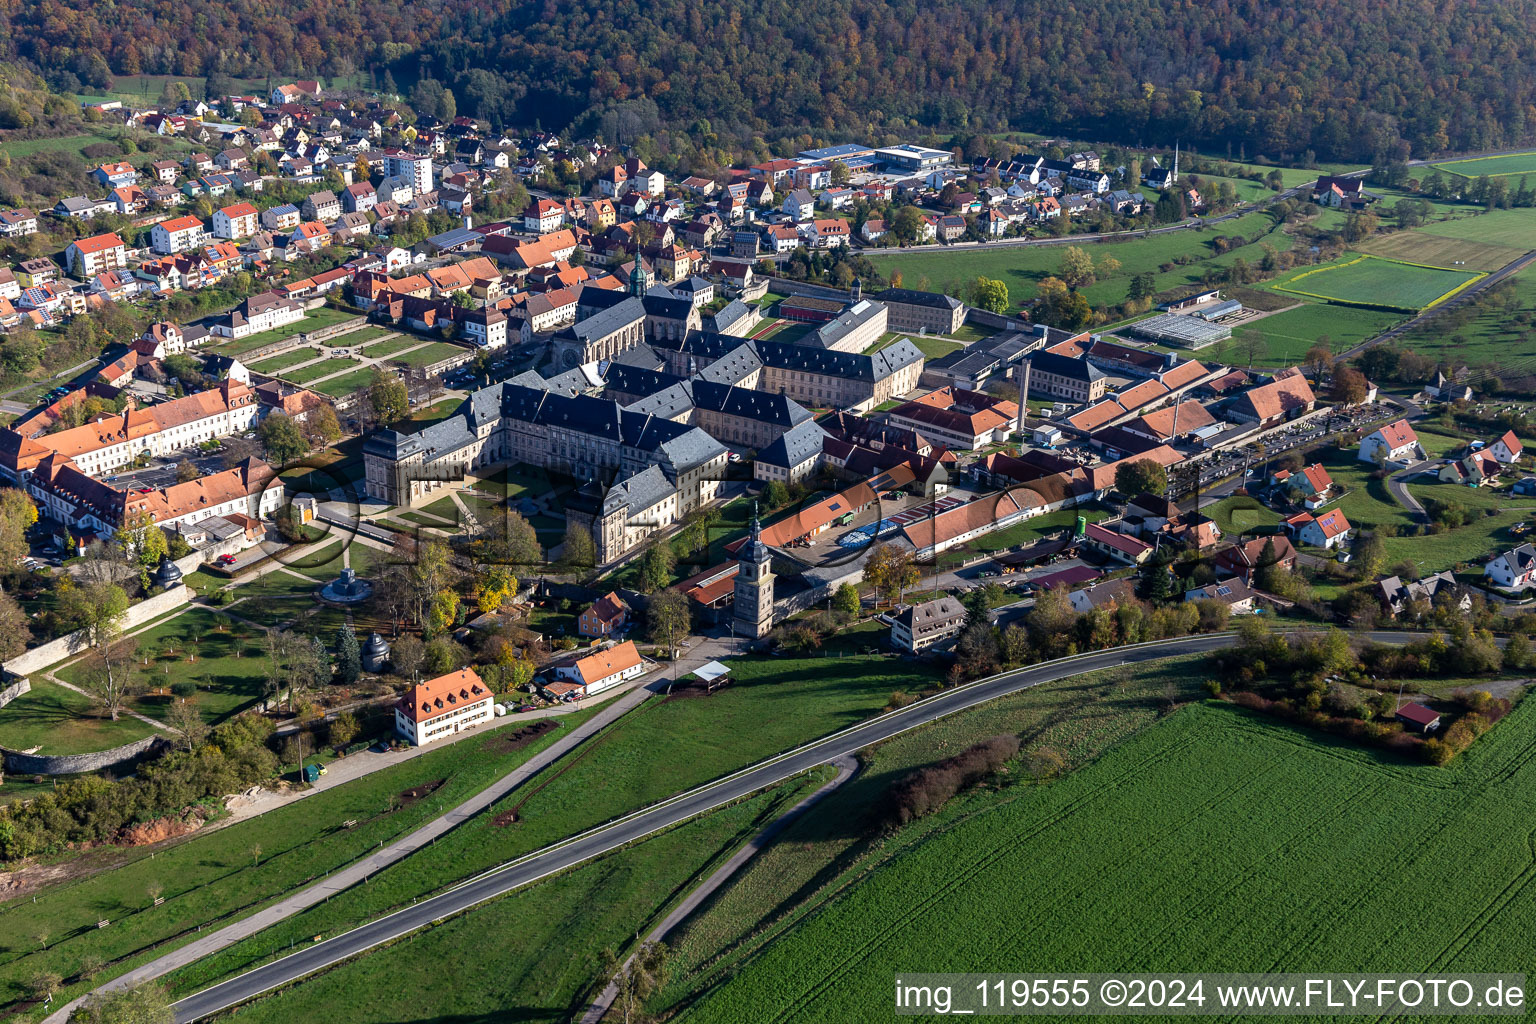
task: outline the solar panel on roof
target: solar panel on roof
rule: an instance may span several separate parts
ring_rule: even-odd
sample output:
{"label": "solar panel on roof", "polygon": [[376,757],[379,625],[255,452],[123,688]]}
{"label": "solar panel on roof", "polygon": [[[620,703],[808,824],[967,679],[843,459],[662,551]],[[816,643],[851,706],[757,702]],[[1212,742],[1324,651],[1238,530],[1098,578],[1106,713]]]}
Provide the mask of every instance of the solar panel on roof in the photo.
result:
{"label": "solar panel on roof", "polygon": [[1217,588],[1216,593],[1220,596],[1230,596],[1231,592],[1231,587],[1221,586]]}

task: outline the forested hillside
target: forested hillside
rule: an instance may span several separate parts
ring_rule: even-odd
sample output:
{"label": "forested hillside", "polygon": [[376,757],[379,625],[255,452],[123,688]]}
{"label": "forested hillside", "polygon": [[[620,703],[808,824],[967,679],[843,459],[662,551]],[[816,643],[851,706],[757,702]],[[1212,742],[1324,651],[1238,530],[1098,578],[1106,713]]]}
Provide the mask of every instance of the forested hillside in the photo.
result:
{"label": "forested hillside", "polygon": [[424,76],[452,89],[459,110],[508,126],[603,128],[636,133],[708,119],[713,131],[736,138],[794,132],[873,137],[929,126],[939,131],[1025,129],[1162,145],[1176,136],[1211,151],[1358,160],[1447,149],[1470,150],[1530,142],[1536,130],[1536,0],[1099,0],[1075,5],[1026,0],[828,0],[811,5],[781,0],[583,0],[579,2],[459,0],[210,0],[189,6],[162,0],[0,0],[3,53],[89,85],[109,74],[344,76],[360,71],[407,86]]}

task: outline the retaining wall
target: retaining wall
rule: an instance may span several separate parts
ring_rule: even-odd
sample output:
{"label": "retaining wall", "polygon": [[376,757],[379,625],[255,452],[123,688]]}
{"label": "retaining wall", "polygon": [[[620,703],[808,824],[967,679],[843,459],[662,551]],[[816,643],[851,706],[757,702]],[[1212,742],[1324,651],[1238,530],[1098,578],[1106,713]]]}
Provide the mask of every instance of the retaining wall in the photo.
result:
{"label": "retaining wall", "polygon": [[0,708],[2,708],[18,697],[30,691],[30,682],[24,678],[0,690]]}
{"label": "retaining wall", "polygon": [[[83,633],[78,631],[25,652],[7,661],[1,667],[6,674],[20,676],[43,669],[83,650],[85,645]],[[189,602],[194,594],[187,586],[182,585],[152,596],[130,607],[125,614],[123,626],[124,630],[131,629]],[[202,555],[189,555],[177,564],[196,558],[192,565],[194,570],[200,562]],[[183,571],[189,571],[184,565]]]}
{"label": "retaining wall", "polygon": [[164,736],[152,735],[137,741],[104,751],[83,754],[61,755],[27,754],[5,748],[0,748],[5,771],[19,775],[73,775],[117,767],[158,753],[161,748],[169,746],[169,741]]}

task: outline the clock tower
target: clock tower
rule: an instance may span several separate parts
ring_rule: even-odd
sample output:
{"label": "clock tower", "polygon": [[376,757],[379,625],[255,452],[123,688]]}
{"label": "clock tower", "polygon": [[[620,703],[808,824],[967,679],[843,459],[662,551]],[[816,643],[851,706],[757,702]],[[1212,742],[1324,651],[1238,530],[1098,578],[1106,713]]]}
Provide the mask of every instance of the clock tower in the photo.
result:
{"label": "clock tower", "polygon": [[734,629],[736,634],[758,639],[765,637],[772,630],[774,615],[774,575],[771,570],[771,553],[761,538],[761,526],[755,510],[747,542],[738,551],[738,570],[734,584]]}

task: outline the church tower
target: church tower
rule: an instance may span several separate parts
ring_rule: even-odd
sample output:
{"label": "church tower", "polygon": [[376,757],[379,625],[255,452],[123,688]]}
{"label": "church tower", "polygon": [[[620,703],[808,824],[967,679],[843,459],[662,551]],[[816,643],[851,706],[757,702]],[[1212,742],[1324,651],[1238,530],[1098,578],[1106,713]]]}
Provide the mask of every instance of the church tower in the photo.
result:
{"label": "church tower", "polygon": [[767,545],[761,540],[761,526],[754,507],[753,520],[747,541],[738,552],[738,570],[734,583],[734,633],[760,640],[772,630],[774,615],[774,575],[771,570],[771,555]]}
{"label": "church tower", "polygon": [[651,278],[639,254],[637,252],[634,266],[629,278],[629,294],[633,297],[643,298],[651,287]]}

